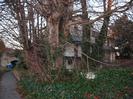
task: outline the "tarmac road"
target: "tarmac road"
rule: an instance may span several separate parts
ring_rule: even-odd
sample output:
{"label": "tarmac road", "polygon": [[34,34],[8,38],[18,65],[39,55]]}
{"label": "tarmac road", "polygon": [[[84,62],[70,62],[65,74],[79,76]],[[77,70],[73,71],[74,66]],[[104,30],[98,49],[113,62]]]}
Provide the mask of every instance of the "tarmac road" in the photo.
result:
{"label": "tarmac road", "polygon": [[14,76],[12,72],[7,72],[3,74],[0,82],[0,99],[21,99],[19,94],[17,93],[16,89],[17,85],[16,87],[17,83],[16,78]]}

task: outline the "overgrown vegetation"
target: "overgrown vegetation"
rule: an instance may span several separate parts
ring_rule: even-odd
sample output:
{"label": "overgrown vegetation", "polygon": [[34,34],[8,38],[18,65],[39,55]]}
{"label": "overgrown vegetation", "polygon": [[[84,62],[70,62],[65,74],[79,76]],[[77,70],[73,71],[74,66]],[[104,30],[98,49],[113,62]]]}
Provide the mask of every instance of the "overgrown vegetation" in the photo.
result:
{"label": "overgrown vegetation", "polygon": [[132,86],[133,80],[133,70],[131,69],[124,69],[120,68],[116,69],[106,69],[96,72],[96,78],[92,80],[89,80],[85,78],[85,75],[78,74],[77,78],[73,78],[72,80],[68,80],[67,82],[63,82],[43,83],[38,82],[35,78],[36,77],[29,77],[27,76],[23,77],[19,83],[21,89],[22,88],[24,90],[25,94],[25,99],[117,99],[115,98],[122,99],[128,99],[128,97],[133,97],[132,95],[133,93],[133,84]]}

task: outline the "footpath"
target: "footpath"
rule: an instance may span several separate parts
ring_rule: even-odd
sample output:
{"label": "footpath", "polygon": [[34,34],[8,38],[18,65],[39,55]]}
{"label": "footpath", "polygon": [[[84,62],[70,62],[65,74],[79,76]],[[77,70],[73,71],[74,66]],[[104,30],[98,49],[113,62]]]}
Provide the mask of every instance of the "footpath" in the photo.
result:
{"label": "footpath", "polygon": [[16,90],[17,85],[17,81],[15,77],[12,72],[7,72],[3,74],[1,78],[0,85],[0,99],[21,99],[19,94]]}

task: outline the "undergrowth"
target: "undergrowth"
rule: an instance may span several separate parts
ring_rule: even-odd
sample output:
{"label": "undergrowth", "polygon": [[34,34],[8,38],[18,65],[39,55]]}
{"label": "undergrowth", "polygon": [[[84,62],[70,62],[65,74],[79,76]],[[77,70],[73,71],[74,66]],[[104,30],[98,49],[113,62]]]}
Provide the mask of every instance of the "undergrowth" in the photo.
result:
{"label": "undergrowth", "polygon": [[75,80],[63,81],[57,81],[52,83],[44,82],[38,82],[34,77],[28,76],[24,76],[19,83],[21,89],[23,89],[23,91],[25,94],[25,99],[128,99],[128,97],[133,97],[132,94],[133,90],[133,73],[132,69],[128,69],[119,68],[115,69],[104,69],[97,72],[96,73],[96,78],[91,80],[86,79],[84,75],[80,75]]}

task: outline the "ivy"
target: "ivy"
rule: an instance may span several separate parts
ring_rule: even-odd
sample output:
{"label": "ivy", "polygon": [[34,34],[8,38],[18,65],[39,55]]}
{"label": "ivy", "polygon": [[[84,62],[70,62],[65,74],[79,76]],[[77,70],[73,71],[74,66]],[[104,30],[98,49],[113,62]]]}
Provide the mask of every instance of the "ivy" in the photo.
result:
{"label": "ivy", "polygon": [[[27,95],[26,94],[26,99],[112,99],[116,98],[119,94],[119,93],[123,93],[122,96],[123,97],[131,97],[131,93],[130,93],[127,91],[125,91],[126,89],[131,88],[133,89],[133,84],[132,86],[133,80],[133,76],[132,74],[133,70],[131,69],[127,69],[118,68],[114,69],[104,69],[100,71],[96,72],[96,78],[92,80],[89,80],[85,78],[86,77],[79,74],[70,81],[56,81],[52,83],[43,82],[43,83],[38,82],[32,77],[24,77],[19,83],[20,86],[26,91]],[[119,96],[118,99],[120,98]]]}

